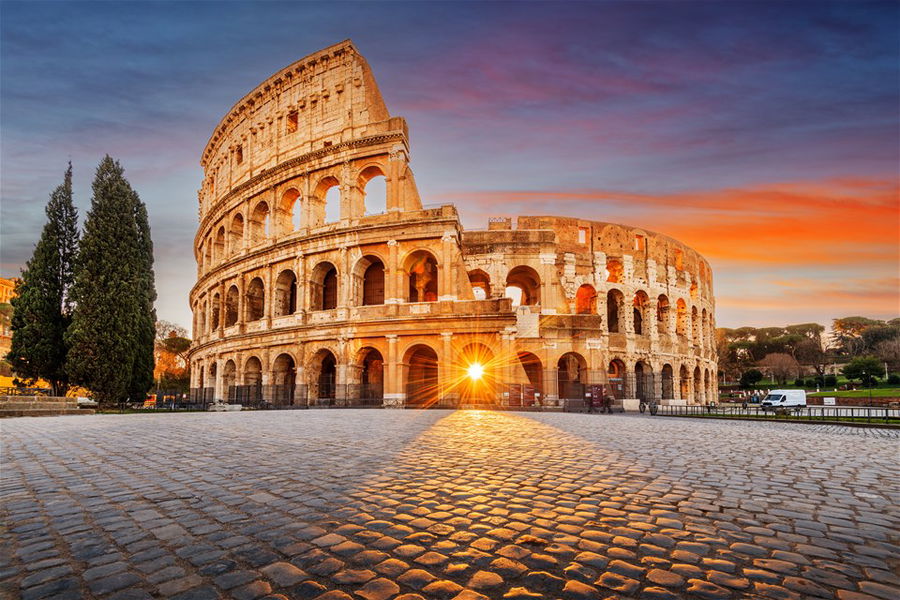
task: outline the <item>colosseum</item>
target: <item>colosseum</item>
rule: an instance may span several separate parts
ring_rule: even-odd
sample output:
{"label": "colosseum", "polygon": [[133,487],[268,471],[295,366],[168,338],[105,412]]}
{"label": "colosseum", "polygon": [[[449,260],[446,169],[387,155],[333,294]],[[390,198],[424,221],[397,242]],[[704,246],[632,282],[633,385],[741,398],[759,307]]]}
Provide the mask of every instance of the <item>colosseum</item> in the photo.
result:
{"label": "colosseum", "polygon": [[454,205],[428,206],[422,204],[411,169],[407,123],[389,114],[368,64],[349,40],[304,58],[272,75],[232,107],[216,127],[202,154],[204,181],[198,194],[200,223],[194,243],[199,277],[190,294],[195,340],[190,353],[192,397],[208,402],[289,407],[357,405],[396,407],[491,405],[502,407],[557,407],[600,389],[628,411],[651,399],[666,404],[701,403],[715,398],[717,370],[711,269],[699,254],[678,241],[641,228],[573,217],[525,216],[490,219],[485,230],[464,230]]}

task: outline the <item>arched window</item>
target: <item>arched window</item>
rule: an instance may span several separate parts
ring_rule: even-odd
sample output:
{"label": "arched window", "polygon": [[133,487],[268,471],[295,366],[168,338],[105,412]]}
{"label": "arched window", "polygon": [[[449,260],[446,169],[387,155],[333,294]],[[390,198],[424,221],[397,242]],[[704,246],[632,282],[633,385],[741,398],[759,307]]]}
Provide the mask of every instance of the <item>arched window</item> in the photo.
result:
{"label": "arched window", "polygon": [[669,311],[670,307],[668,298],[664,295],[660,295],[657,300],[657,326],[659,335],[664,335],[669,333]]}
{"label": "arched window", "polygon": [[239,315],[239,291],[236,285],[231,285],[226,294],[225,321],[225,326],[230,327],[237,324]]}
{"label": "arched window", "polygon": [[234,360],[227,360],[223,369],[223,390],[225,397],[229,403],[233,403],[235,396],[234,388],[236,383],[236,366]]}
{"label": "arched window", "polygon": [[247,288],[246,299],[246,321],[253,321],[262,319],[264,315],[265,297],[265,291],[263,283],[261,279],[257,277],[251,280]]}
{"label": "arched window", "polygon": [[633,306],[633,313],[634,333],[638,335],[644,335],[646,334],[644,322],[649,305],[649,298],[646,293],[640,290],[634,295]]}
{"label": "arched window", "polygon": [[639,400],[647,401],[653,397],[654,388],[653,375],[649,366],[639,360],[635,366],[634,378],[635,384],[635,395]]}
{"label": "arched window", "polygon": [[319,404],[332,404],[337,394],[336,385],[337,365],[337,361],[333,353],[326,349],[322,349],[313,357],[312,366],[310,374],[311,397],[318,400]]}
{"label": "arched window", "polygon": [[617,258],[608,258],[606,267],[607,277],[607,282],[614,283],[622,283],[624,276],[624,270],[622,260]]}
{"label": "arched window", "polygon": [[474,270],[468,273],[468,276],[475,300],[484,300],[490,298],[490,278],[488,274],[481,270]]}
{"label": "arched window", "polygon": [[316,225],[331,223],[339,221],[342,217],[341,210],[340,183],[336,177],[330,176],[321,180],[316,188],[315,195],[319,205],[318,213],[315,217]]}
{"label": "arched window", "polygon": [[291,188],[283,192],[280,203],[281,223],[279,229],[282,234],[287,234],[300,229],[302,217],[302,203],[300,199],[300,193],[296,188]]}
{"label": "arched window", "polygon": [[375,256],[364,256],[357,264],[353,272],[354,295],[357,305],[379,305],[384,304],[385,296],[385,268],[381,259]]}
{"label": "arched window", "polygon": [[433,302],[438,300],[438,265],[434,256],[429,252],[421,250],[413,253],[406,259],[404,268],[408,279],[408,302]]}
{"label": "arched window", "polygon": [[513,306],[532,306],[539,305],[541,301],[540,285],[541,285],[539,274],[533,268],[526,266],[517,266],[508,272],[506,283],[505,295],[513,300]]}
{"label": "arched window", "polygon": [[216,235],[214,247],[214,261],[218,263],[223,261],[225,257],[225,230],[224,226],[220,226]]}
{"label": "arched window", "polygon": [[353,397],[365,400],[379,400],[383,399],[384,362],[382,355],[377,349],[371,348],[365,348],[359,353],[360,377],[359,390]]}
{"label": "arched window", "polygon": [[239,213],[232,218],[229,234],[229,253],[232,255],[237,254],[243,247],[244,224],[244,220],[242,215]]}
{"label": "arched window", "polygon": [[211,304],[211,322],[210,324],[211,330],[218,330],[221,324],[220,317],[221,319],[221,296],[217,291],[213,296]]}
{"label": "arched window", "polygon": [[623,399],[626,395],[626,369],[624,363],[618,359],[614,359],[609,363],[608,374],[608,381],[612,394],[618,399]]}
{"label": "arched window", "polygon": [[678,299],[676,303],[676,335],[683,336],[687,335],[687,330],[688,326],[687,322],[688,318],[688,314],[686,304],[683,299]]}
{"label": "arched window", "polygon": [[246,386],[259,386],[262,382],[262,366],[259,358],[252,356],[245,363],[243,384]]}
{"label": "arched window", "polygon": [[685,365],[681,365],[679,372],[679,378],[680,382],[679,389],[679,398],[685,400],[689,400],[690,376],[688,369]]}
{"label": "arched window", "polygon": [[273,364],[273,375],[272,404],[279,406],[289,406],[294,404],[295,384],[295,363],[293,357],[288,354],[280,354],[275,360]]}
{"label": "arched window", "polygon": [[311,288],[311,310],[330,310],[336,308],[338,296],[338,279],[336,267],[328,262],[322,262],[317,265],[313,271],[310,282]]}
{"label": "arched window", "polygon": [[596,314],[597,310],[596,308],[597,294],[593,286],[585,284],[579,287],[576,293],[575,303],[576,307],[575,314]]}
{"label": "arched window", "polygon": [[609,333],[616,333],[623,332],[621,321],[622,315],[622,308],[624,296],[621,291],[613,289],[607,293],[607,324]]}
{"label": "arched window", "polygon": [[297,282],[295,274],[292,270],[284,270],[278,275],[274,292],[275,296],[274,317],[283,316],[295,313],[297,309]]}
{"label": "arched window", "polygon": [[701,324],[698,311],[695,305],[691,310],[691,325],[692,341],[694,345],[700,345],[700,340]]}
{"label": "arched window", "polygon": [[584,396],[584,386],[586,382],[587,374],[587,363],[583,356],[572,351],[561,356],[557,363],[557,373],[558,395],[560,399],[574,399],[583,400]]}
{"label": "arched window", "polygon": [[672,366],[669,364],[665,364],[662,369],[662,399],[674,399],[674,374]]}
{"label": "arched window", "polygon": [[438,371],[438,358],[436,352],[430,347],[423,345],[416,345],[408,350],[405,354],[406,375],[407,375],[405,384],[407,403],[414,406],[427,406],[435,403],[438,399],[439,392]]}
{"label": "arched window", "polygon": [[366,168],[359,174],[357,185],[364,195],[363,202],[364,207],[363,212],[364,215],[372,215],[381,214],[386,212],[386,182],[385,175],[381,168],[373,165]]}
{"label": "arched window", "polygon": [[264,201],[258,203],[254,209],[251,216],[250,226],[251,244],[255,245],[266,240],[270,231],[270,212],[269,205]]}

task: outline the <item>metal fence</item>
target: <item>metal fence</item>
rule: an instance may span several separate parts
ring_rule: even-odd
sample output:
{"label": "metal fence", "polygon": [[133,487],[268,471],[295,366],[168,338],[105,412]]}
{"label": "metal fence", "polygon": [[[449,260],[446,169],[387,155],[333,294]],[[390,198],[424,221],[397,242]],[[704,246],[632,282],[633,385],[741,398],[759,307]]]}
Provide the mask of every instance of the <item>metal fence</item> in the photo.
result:
{"label": "metal fence", "polygon": [[0,387],[0,396],[52,396],[52,388],[26,387]]}
{"label": "metal fence", "polygon": [[733,406],[693,405],[659,405],[656,414],[660,416],[709,416],[752,419],[754,418],[813,421],[837,421],[875,423],[896,421],[900,422],[900,409],[876,406],[859,407],[815,406],[788,408],[770,408],[759,406]]}

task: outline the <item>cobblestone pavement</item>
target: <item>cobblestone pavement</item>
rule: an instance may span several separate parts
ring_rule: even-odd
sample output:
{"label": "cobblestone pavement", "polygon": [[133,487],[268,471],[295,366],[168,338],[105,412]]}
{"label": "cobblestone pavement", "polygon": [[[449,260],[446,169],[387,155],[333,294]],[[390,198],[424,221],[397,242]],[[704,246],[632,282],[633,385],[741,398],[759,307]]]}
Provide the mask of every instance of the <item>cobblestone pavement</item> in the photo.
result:
{"label": "cobblestone pavement", "polygon": [[613,598],[832,598],[848,600],[900,598],[898,567],[898,432],[839,427],[599,415],[427,411],[313,410],[281,412],[27,418],[2,421],[2,504],[1,593],[14,598],[208,599],[295,598],[345,599]]}

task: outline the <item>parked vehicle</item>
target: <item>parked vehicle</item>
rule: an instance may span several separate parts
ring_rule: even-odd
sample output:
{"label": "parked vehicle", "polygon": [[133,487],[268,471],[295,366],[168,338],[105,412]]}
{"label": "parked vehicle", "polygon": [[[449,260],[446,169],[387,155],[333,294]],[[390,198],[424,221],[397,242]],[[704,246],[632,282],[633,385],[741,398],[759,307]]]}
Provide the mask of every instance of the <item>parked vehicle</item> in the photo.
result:
{"label": "parked vehicle", "polygon": [[786,390],[771,390],[769,394],[762,400],[762,406],[764,409],[769,408],[801,407],[807,406],[806,391],[801,389],[788,389]]}
{"label": "parked vehicle", "polygon": [[77,397],[77,404],[79,408],[98,408],[98,403],[90,398],[84,397]]}

